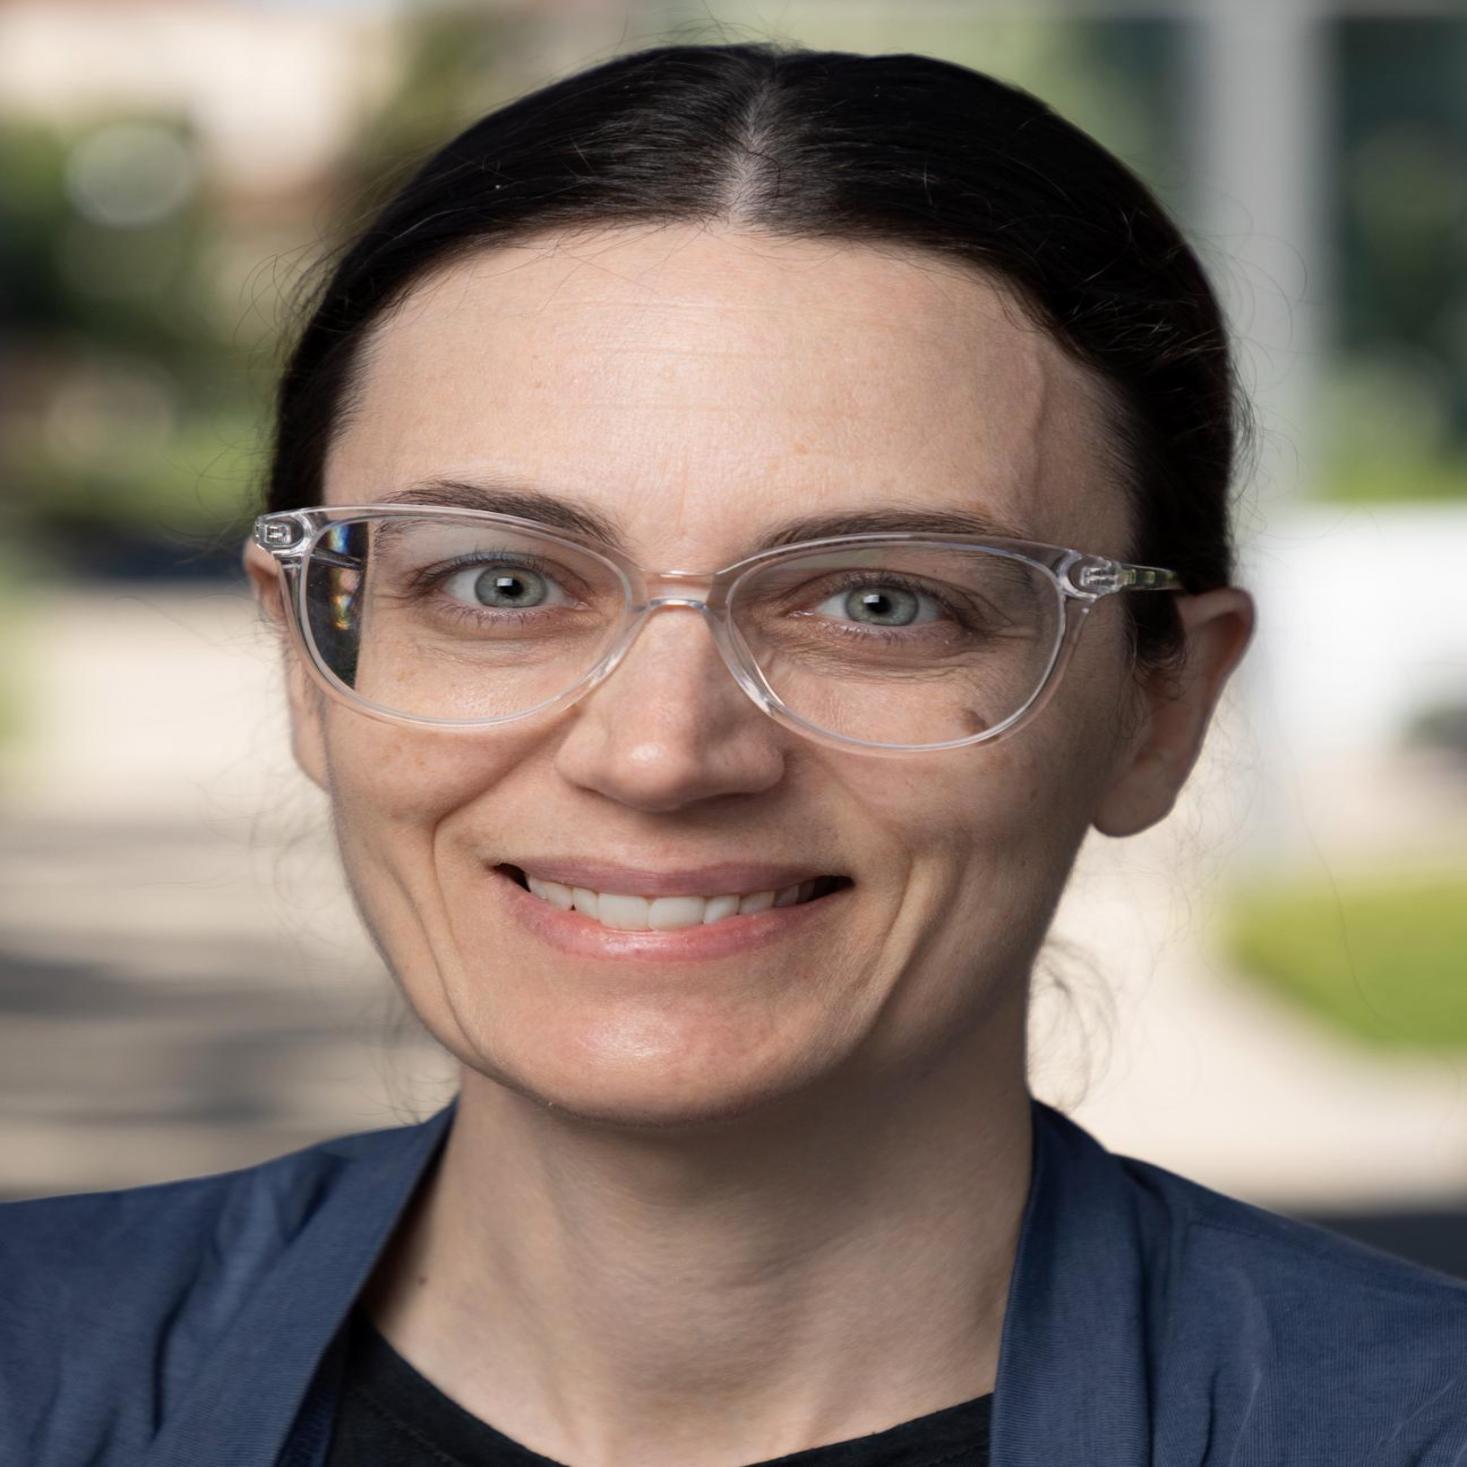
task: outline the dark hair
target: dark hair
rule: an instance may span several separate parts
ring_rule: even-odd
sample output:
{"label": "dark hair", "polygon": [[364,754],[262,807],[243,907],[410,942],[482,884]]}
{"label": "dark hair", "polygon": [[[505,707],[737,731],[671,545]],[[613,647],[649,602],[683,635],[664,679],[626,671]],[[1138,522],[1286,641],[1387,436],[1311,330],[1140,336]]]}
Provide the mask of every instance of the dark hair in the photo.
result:
{"label": "dark hair", "polygon": [[[532,93],[485,116],[428,158],[344,250],[319,289],[279,385],[267,505],[280,510],[319,502],[325,453],[351,406],[354,369],[366,331],[425,274],[465,254],[548,230],[714,218],[790,236],[860,240],[918,248],[968,263],[1012,286],[1034,320],[1100,376],[1113,401],[1114,441],[1107,446],[1133,496],[1137,560],[1176,569],[1191,592],[1225,585],[1233,573],[1228,491],[1244,416],[1221,310],[1197,258],[1152,193],[1108,151],[1029,94],[960,65],[916,55],[867,56],[741,44],[667,46],[628,54]],[[1176,653],[1178,624],[1170,597],[1131,597],[1138,652],[1150,662]]]}

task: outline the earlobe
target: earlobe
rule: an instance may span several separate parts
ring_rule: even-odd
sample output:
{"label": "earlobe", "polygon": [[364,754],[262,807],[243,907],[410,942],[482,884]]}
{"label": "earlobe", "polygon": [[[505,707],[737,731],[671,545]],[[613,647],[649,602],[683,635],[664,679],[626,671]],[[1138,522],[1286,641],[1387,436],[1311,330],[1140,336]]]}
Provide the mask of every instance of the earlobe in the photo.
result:
{"label": "earlobe", "polygon": [[1178,608],[1186,641],[1182,669],[1153,676],[1142,693],[1143,706],[1134,738],[1128,742],[1111,782],[1098,805],[1092,823],[1101,834],[1119,837],[1136,834],[1163,819],[1171,810],[1199,754],[1220,695],[1247,648],[1255,623],[1255,606],[1248,593],[1233,586],[1179,599]]}

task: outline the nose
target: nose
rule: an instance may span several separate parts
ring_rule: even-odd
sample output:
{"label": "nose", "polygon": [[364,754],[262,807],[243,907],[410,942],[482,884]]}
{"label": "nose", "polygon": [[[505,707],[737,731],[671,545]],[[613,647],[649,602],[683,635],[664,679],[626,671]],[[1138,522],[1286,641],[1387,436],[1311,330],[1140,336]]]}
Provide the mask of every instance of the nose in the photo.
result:
{"label": "nose", "polygon": [[759,793],[777,784],[784,771],[788,737],[737,685],[704,621],[709,614],[701,601],[677,596],[658,599],[630,648],[608,678],[574,705],[555,757],[559,771],[569,782],[649,813],[671,811],[725,795]]}

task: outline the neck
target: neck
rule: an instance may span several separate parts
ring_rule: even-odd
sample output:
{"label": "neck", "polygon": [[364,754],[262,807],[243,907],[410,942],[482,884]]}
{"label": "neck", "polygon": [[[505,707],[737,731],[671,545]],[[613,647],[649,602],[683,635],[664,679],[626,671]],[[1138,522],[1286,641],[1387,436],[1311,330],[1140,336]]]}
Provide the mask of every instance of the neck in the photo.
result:
{"label": "neck", "polygon": [[566,1116],[468,1071],[446,1149],[375,1278],[367,1308],[397,1349],[466,1409],[552,1460],[699,1467],[766,1459],[881,1429],[992,1390],[1005,1302],[1030,1178],[1030,1114],[1020,1044],[1000,1048],[990,1028],[982,1042],[922,1071],[798,1098],[715,1126],[631,1132]]}

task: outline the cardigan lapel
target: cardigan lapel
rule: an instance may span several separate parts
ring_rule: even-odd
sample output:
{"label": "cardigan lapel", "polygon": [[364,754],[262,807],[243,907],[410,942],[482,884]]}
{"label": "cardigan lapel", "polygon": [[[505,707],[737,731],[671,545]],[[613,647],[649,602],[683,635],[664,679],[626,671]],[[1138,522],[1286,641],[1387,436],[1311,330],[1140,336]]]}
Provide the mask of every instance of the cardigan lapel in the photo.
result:
{"label": "cardigan lapel", "polygon": [[1145,1339],[1148,1326],[1142,1221],[1118,1160],[1063,1114],[1037,1100],[1033,1102],[1034,1168],[1004,1323],[995,1393],[991,1451],[992,1467],[1053,1467],[1056,1463],[1143,1467],[1151,1462],[1150,1392]]}
{"label": "cardigan lapel", "polygon": [[425,1122],[374,1138],[371,1152],[338,1159],[339,1175],[317,1179],[324,1198],[240,1312],[211,1356],[202,1363],[194,1386],[151,1445],[144,1467],[269,1467],[277,1461],[309,1383],[447,1132],[454,1108],[453,1103]]}

